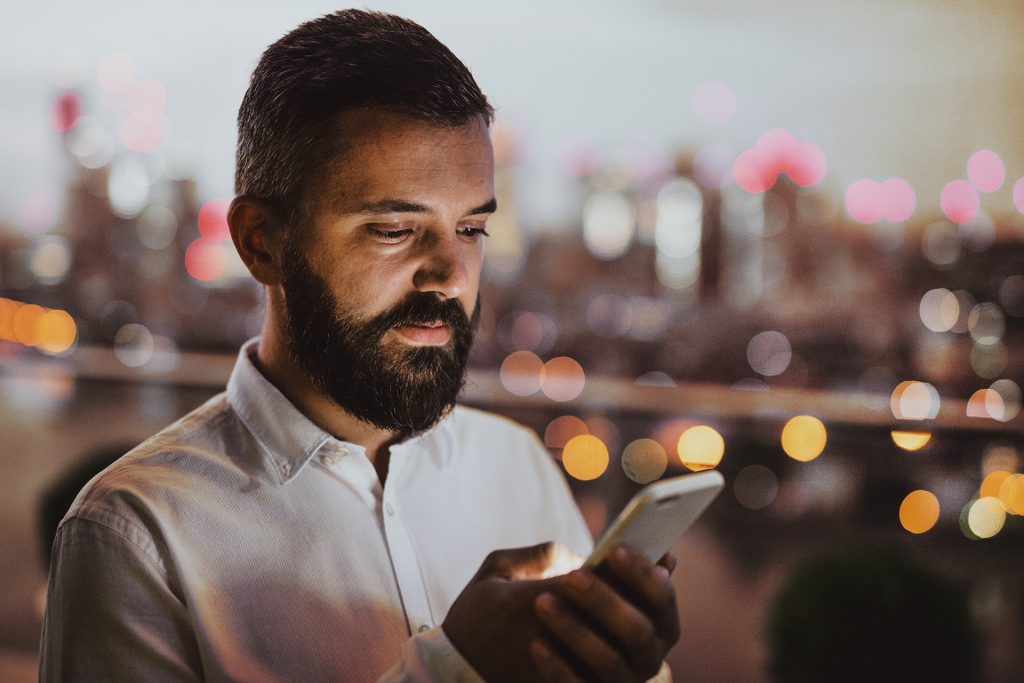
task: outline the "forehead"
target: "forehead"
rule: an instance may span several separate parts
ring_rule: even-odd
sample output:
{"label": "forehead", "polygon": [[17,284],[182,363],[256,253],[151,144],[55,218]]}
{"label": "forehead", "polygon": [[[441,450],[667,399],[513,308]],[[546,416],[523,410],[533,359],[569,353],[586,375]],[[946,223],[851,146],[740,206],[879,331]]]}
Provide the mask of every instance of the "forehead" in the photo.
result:
{"label": "forehead", "polygon": [[477,117],[458,127],[439,126],[392,112],[370,110],[346,113],[339,118],[339,134],[344,141],[343,149],[327,168],[319,191],[322,206],[341,212],[349,211],[367,203],[388,199],[406,200],[432,207],[445,202],[477,206],[493,197],[493,156],[488,129],[482,117]]}

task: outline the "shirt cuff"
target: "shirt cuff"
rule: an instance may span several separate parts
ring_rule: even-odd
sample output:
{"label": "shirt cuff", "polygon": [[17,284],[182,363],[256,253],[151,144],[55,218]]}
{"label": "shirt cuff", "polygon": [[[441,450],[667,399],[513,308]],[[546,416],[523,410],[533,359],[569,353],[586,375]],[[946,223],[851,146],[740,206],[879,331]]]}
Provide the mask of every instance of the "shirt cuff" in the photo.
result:
{"label": "shirt cuff", "polygon": [[[487,683],[451,643],[441,627],[437,626],[414,636],[408,640],[403,648],[401,668],[403,669],[396,680],[421,683],[439,683],[443,682],[462,683]],[[395,680],[386,676],[384,680]]]}

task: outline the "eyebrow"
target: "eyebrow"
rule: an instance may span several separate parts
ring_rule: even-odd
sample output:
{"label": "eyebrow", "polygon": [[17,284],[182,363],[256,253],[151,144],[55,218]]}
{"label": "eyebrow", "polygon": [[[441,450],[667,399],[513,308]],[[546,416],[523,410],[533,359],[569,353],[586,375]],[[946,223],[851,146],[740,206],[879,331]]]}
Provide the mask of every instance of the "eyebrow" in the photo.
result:
{"label": "eyebrow", "polygon": [[[386,199],[364,204],[349,212],[353,214],[366,215],[371,216],[395,213],[426,213],[430,210],[424,205],[403,200],[391,199]],[[466,212],[466,216],[490,213],[494,213],[497,209],[497,203],[494,197],[486,202]]]}

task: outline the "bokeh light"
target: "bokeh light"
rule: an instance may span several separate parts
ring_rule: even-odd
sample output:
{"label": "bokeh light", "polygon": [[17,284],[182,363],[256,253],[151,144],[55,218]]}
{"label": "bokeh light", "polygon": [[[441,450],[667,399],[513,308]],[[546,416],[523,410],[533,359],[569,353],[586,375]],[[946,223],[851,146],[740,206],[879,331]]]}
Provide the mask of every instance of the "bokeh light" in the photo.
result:
{"label": "bokeh light", "polygon": [[152,334],[144,325],[132,323],[124,325],[117,332],[114,339],[114,349],[115,355],[121,363],[128,367],[136,368],[146,365],[152,357],[154,349],[154,339]]}
{"label": "bokeh light", "polygon": [[733,177],[737,185],[747,192],[753,194],[761,193],[771,188],[776,181],[777,176],[773,171],[772,162],[765,154],[756,148],[752,148],[741,152],[735,159],[732,166]]}
{"label": "bokeh light", "polygon": [[57,97],[53,108],[51,122],[54,129],[59,132],[67,132],[72,129],[81,115],[82,111],[82,103],[81,98],[77,93],[68,91],[63,93]]}
{"label": "bokeh light", "polygon": [[712,144],[702,147],[695,155],[693,161],[693,169],[694,177],[701,186],[710,190],[721,190],[731,179],[730,170],[734,160],[733,154],[729,148],[718,144]]}
{"label": "bokeh light", "polygon": [[125,92],[135,80],[135,61],[128,53],[116,52],[108,55],[100,63],[98,73],[98,80],[101,88],[110,93],[118,93]]}
{"label": "bokeh light", "polygon": [[999,499],[1002,485],[1014,474],[1005,470],[995,470],[986,475],[981,484],[979,491],[979,498],[990,497]]}
{"label": "bokeh light", "polygon": [[1019,212],[1024,213],[1024,178],[1020,178],[1015,182],[1012,193],[1014,205],[1015,205]]}
{"label": "bokeh light", "polygon": [[997,392],[991,389],[979,389],[973,393],[966,405],[966,416],[971,417],[988,418],[1002,420],[1005,414],[1005,406],[1002,396]]}
{"label": "bokeh light", "polygon": [[668,458],[666,451],[656,440],[648,438],[642,438],[630,442],[625,448],[621,457],[621,465],[626,475],[635,482],[641,484],[646,484],[661,477],[667,468]]}
{"label": "bokeh light", "polygon": [[563,449],[572,438],[590,433],[588,427],[580,418],[570,415],[563,415],[552,420],[547,426],[544,433],[544,446],[555,449]]}
{"label": "bokeh light", "polygon": [[753,370],[764,376],[776,376],[782,374],[789,366],[793,357],[792,348],[788,339],[783,333],[776,331],[765,331],[754,335],[748,344],[746,353],[748,362]]}
{"label": "bokeh light", "polygon": [[760,510],[770,505],[776,498],[779,488],[778,476],[770,469],[762,465],[746,465],[738,472],[733,480],[733,492],[738,501],[747,508],[753,510]]}
{"label": "bokeh light", "polygon": [[696,89],[693,96],[693,106],[697,115],[701,120],[710,125],[721,125],[727,123],[735,116],[737,109],[737,99],[733,90],[725,83],[715,80],[703,82]]}
{"label": "bokeh light", "polygon": [[608,449],[600,439],[590,434],[575,436],[564,446],[562,457],[562,464],[568,474],[576,479],[587,481],[595,479],[602,475],[607,469],[609,461]]}
{"label": "bokeh light", "polygon": [[922,297],[919,307],[919,311],[922,322],[930,330],[937,332],[943,332],[950,331],[956,323],[960,315],[959,306],[956,296],[950,291],[944,288],[937,288],[929,291]]}
{"label": "bokeh light", "polygon": [[115,214],[123,218],[134,218],[144,209],[150,199],[150,184],[147,171],[141,159],[133,155],[119,158],[112,164],[108,181],[108,194],[111,206]]}
{"label": "bokeh light", "polygon": [[1000,340],[1005,332],[1005,319],[1002,311],[996,304],[989,302],[983,302],[973,307],[968,316],[968,330],[972,338],[980,344],[991,344]]}
{"label": "bokeh light", "polygon": [[929,443],[932,437],[930,432],[907,431],[899,430],[892,430],[891,437],[894,443],[903,450],[913,452],[921,449]]}
{"label": "bokeh light", "polygon": [[512,351],[525,350],[540,354],[547,352],[553,345],[557,337],[557,329],[553,319],[547,314],[528,311],[515,311],[505,315],[498,326],[497,333],[499,342],[506,351]]}
{"label": "bokeh light", "polygon": [[198,213],[197,221],[199,232],[207,239],[218,242],[224,242],[232,240],[227,218],[228,210],[230,206],[230,200],[224,199],[212,199],[204,202]]}
{"label": "bokeh light", "polygon": [[18,307],[13,316],[13,339],[19,343],[29,346],[36,346],[40,343],[39,330],[39,321],[46,311],[43,307],[33,304],[23,304]]}
{"label": "bokeh light", "polygon": [[962,525],[965,535],[973,539],[985,539],[993,537],[1001,531],[1005,523],[1006,517],[1006,511],[1001,501],[994,497],[983,497],[967,503],[962,520],[967,523]]}
{"label": "bokeh light", "polygon": [[973,219],[979,210],[980,202],[977,192],[971,184],[964,180],[956,180],[949,183],[943,188],[940,198],[940,205],[943,212],[949,220],[955,223],[965,223]]}
{"label": "bokeh light", "polygon": [[1007,367],[1008,361],[1008,353],[1004,344],[997,340],[989,343],[977,342],[972,347],[970,355],[970,365],[975,374],[985,379],[993,379],[1003,374]]}
{"label": "bokeh light", "polygon": [[630,198],[620,191],[614,190],[603,190],[593,193],[585,202],[582,211],[582,223],[584,244],[593,255],[604,260],[611,260],[621,257],[631,246],[636,228],[636,211]]}
{"label": "bokeh light", "polygon": [[802,187],[812,187],[823,181],[827,172],[827,160],[824,152],[817,144],[807,141],[800,141],[795,143],[790,153],[787,166],[785,170],[788,177],[796,184]]}
{"label": "bokeh light", "polygon": [[563,402],[575,399],[582,393],[585,385],[585,374],[581,365],[571,357],[561,356],[552,359],[543,364],[540,374],[540,387],[545,396],[553,400]]}
{"label": "bokeh light", "polygon": [[1008,379],[1000,379],[993,382],[990,389],[998,394],[1002,400],[1003,414],[994,418],[1003,421],[1009,421],[1016,417],[1020,412],[1022,403],[1022,393],[1018,384],[1012,380]]}
{"label": "bokeh light", "polygon": [[541,389],[541,375],[544,365],[543,361],[534,353],[524,350],[511,353],[503,361],[499,370],[499,377],[502,384],[510,393],[520,396],[530,396]]}
{"label": "bokeh light", "polygon": [[979,150],[970,157],[967,164],[968,177],[970,181],[978,191],[989,193],[998,190],[1002,185],[1005,179],[1005,167],[1003,162],[997,154],[990,150]]}
{"label": "bokeh light", "polygon": [[136,232],[141,243],[148,248],[154,250],[160,250],[166,248],[173,242],[178,230],[177,219],[173,211],[166,207],[158,204],[150,204],[139,217],[136,223]]}
{"label": "bokeh light", "polygon": [[903,500],[899,509],[899,519],[902,526],[906,531],[915,534],[922,534],[932,529],[938,520],[940,512],[940,506],[937,497],[929,491],[920,489],[910,492]]}
{"label": "bokeh light", "polygon": [[922,235],[921,247],[924,255],[932,264],[942,267],[952,266],[961,256],[961,240],[957,226],[945,220],[929,224],[925,229]]}
{"label": "bokeh light", "polygon": [[212,241],[204,237],[199,237],[188,245],[185,254],[185,265],[187,273],[196,280],[202,282],[207,282],[217,279],[224,271],[228,254],[222,243]]}
{"label": "bokeh light", "polygon": [[693,471],[699,471],[716,467],[722,460],[724,453],[724,440],[720,433],[710,426],[704,425],[697,425],[687,429],[680,435],[677,445],[677,453],[683,465]]}
{"label": "bokeh light", "polygon": [[891,397],[891,408],[894,416],[899,419],[917,420],[934,419],[938,414],[940,407],[940,398],[936,389],[930,384],[925,382],[908,380],[900,383],[893,391]]}
{"label": "bokeh light", "polygon": [[783,450],[789,457],[802,462],[807,462],[820,456],[827,444],[827,430],[821,420],[813,416],[807,415],[801,415],[792,418],[784,425],[781,436],[781,442]]}
{"label": "bokeh light", "polygon": [[898,224],[908,219],[916,208],[916,195],[911,185],[903,178],[893,177],[880,183],[866,178],[855,181],[848,187],[844,196],[844,204],[850,217],[863,224],[873,224],[883,219]]}
{"label": "bokeh light", "polygon": [[72,260],[72,254],[68,242],[64,237],[51,235],[41,239],[32,253],[30,268],[33,274],[40,283],[46,285],[54,285],[63,281],[68,274]]}
{"label": "bokeh light", "polygon": [[1009,513],[1015,515],[1024,515],[1024,475],[1018,474],[1013,474],[1000,486],[999,498]]}
{"label": "bokeh light", "polygon": [[45,353],[52,355],[60,355],[66,353],[75,345],[77,338],[77,327],[72,317],[67,312],[60,310],[50,310],[41,315],[37,322],[37,328],[38,348]]}

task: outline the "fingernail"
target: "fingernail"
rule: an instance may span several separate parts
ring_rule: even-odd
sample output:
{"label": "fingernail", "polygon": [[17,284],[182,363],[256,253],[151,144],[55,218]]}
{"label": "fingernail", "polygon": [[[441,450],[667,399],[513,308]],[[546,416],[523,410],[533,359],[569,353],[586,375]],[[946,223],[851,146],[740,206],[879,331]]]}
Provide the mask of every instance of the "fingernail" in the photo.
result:
{"label": "fingernail", "polygon": [[584,570],[576,570],[569,573],[567,579],[572,588],[579,591],[583,591],[590,587],[591,581],[591,577]]}
{"label": "fingernail", "polygon": [[536,656],[542,659],[550,659],[552,655],[548,647],[540,640],[535,640],[530,643],[531,649]]}
{"label": "fingernail", "polygon": [[655,565],[655,572],[664,580],[668,580],[670,577],[670,573],[667,568],[661,565]]}

